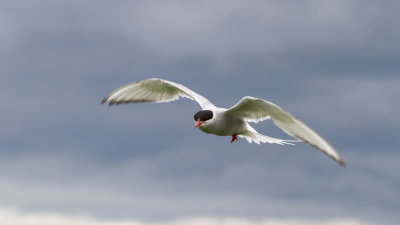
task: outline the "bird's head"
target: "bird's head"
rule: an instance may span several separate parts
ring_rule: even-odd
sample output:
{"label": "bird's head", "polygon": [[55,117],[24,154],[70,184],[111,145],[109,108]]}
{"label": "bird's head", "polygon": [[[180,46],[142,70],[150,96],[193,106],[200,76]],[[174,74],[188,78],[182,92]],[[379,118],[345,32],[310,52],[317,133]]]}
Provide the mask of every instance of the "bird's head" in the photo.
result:
{"label": "bird's head", "polygon": [[198,112],[194,115],[194,119],[196,122],[195,128],[196,128],[205,122],[213,118],[213,112],[210,110],[203,110]]}

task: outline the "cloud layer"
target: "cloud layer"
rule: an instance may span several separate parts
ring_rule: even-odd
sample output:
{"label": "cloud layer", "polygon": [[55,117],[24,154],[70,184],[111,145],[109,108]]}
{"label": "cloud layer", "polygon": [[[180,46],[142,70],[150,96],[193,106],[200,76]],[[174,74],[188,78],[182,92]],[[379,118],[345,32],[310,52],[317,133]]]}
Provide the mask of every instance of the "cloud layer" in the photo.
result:
{"label": "cloud layer", "polygon": [[39,224],[46,225],[68,225],[72,224],[79,225],[306,225],[350,225],[355,225],[368,224],[366,223],[362,223],[354,219],[341,218],[337,219],[319,220],[310,220],[298,219],[294,220],[282,219],[268,219],[253,221],[247,219],[231,218],[227,218],[223,219],[202,217],[176,220],[168,222],[151,222],[129,221],[105,221],[99,220],[86,216],[73,216],[51,213],[25,213],[9,209],[0,208],[0,224],[17,225],[35,225]]}
{"label": "cloud layer", "polygon": [[[197,223],[199,217],[207,219],[210,224],[230,223],[247,224],[340,223],[389,223],[399,220],[400,199],[397,133],[400,122],[397,115],[400,110],[399,45],[400,33],[397,27],[399,4],[387,1],[251,1],[204,1],[200,2],[174,1],[159,3],[144,1],[116,1],[104,3],[88,0],[78,2],[40,0],[36,1],[1,1],[0,6],[0,93],[2,124],[0,131],[0,201],[3,207],[1,214],[5,220],[28,225],[31,214],[45,220],[53,215],[63,221],[99,224],[128,222],[142,224],[158,221],[162,224]],[[193,128],[193,115],[200,107],[187,99],[168,104],[143,104],[108,107],[100,105],[100,100],[111,90],[123,84],[150,77],[159,77],[181,83],[205,96],[220,107],[231,107],[242,97],[249,95],[272,101],[307,123],[335,146],[348,164],[346,169],[340,168],[328,157],[300,142],[297,146],[251,145],[243,140],[231,145],[228,138],[207,135]],[[256,129],[273,137],[289,138],[268,121],[254,125]],[[89,216],[84,218],[72,216],[81,214]]]}

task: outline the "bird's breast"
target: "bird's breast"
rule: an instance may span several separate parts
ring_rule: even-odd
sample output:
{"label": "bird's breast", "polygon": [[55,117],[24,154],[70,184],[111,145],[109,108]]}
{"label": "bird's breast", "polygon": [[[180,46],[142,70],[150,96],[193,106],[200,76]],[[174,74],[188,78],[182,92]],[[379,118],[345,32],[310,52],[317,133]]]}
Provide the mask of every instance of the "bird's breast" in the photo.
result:
{"label": "bird's breast", "polygon": [[222,136],[230,136],[236,134],[241,134],[246,132],[246,123],[244,120],[236,118],[231,118],[223,116],[219,116],[214,118],[209,121],[207,121],[201,125],[199,127],[200,130],[206,133]]}

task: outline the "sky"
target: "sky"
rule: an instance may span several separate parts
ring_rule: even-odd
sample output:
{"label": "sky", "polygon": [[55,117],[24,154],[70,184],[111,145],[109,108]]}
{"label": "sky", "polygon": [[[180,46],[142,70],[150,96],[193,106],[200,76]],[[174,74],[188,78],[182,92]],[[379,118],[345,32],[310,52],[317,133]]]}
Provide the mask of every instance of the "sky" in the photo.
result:
{"label": "sky", "polygon": [[[284,225],[319,224],[331,225],[396,224],[400,219],[400,155],[398,142],[400,121],[400,31],[398,27],[400,4],[394,1],[347,0],[256,1],[104,1],[0,0],[0,97],[1,101],[0,156],[0,225],[62,225],[66,224],[89,225]],[[347,164],[344,169],[325,155],[303,142],[292,146],[248,144],[243,138],[231,145],[230,138],[208,135],[194,128],[193,115],[201,109],[195,102],[185,99],[166,104],[129,104],[110,107],[99,104],[103,97],[114,89],[127,83],[156,77],[180,83],[203,95],[218,106],[228,108],[245,96],[259,97],[275,103],[313,128],[334,146]],[[290,138],[269,120],[253,125],[258,131],[269,136],[285,139]]]}

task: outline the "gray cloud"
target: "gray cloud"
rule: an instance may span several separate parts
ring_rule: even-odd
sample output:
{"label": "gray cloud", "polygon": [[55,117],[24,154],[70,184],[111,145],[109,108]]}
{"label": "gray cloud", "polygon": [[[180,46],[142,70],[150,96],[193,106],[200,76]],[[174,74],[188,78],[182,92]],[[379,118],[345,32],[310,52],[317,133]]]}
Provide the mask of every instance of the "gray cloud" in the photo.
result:
{"label": "gray cloud", "polygon": [[336,218],[324,220],[318,219],[304,219],[300,218],[296,219],[271,218],[260,220],[251,220],[240,218],[222,218],[200,217],[179,219],[165,222],[158,222],[154,223],[135,220],[112,220],[104,221],[93,218],[89,216],[79,215],[63,215],[56,213],[26,213],[13,209],[5,208],[1,208],[0,213],[1,217],[0,222],[7,224],[34,225],[39,223],[45,225],[51,225],[55,223],[62,225],[72,224],[81,225],[129,225],[127,224],[136,225],[199,225],[197,224],[212,225],[220,224],[227,225],[303,225],[305,224],[310,225],[316,224],[323,225],[349,225],[372,224],[352,218]]}
{"label": "gray cloud", "polygon": [[[9,3],[7,9],[31,18],[28,23],[21,17],[11,14],[6,14],[10,20],[16,36],[23,37],[25,33],[39,35],[68,35],[72,33],[78,33],[89,39],[98,38],[98,36],[119,38],[143,49],[147,52],[164,57],[184,57],[200,55],[210,56],[218,58],[234,55],[274,55],[287,52],[313,48],[325,49],[330,52],[335,49],[352,49],[356,52],[374,51],[388,54],[392,53],[396,54],[391,45],[399,36],[397,29],[393,29],[395,24],[390,20],[397,5],[389,2],[359,1],[335,1],[330,2],[308,1],[285,3],[277,1],[255,1],[250,3],[241,1],[190,3],[179,1],[160,3],[142,1],[99,4],[94,7],[93,1],[82,1],[79,8],[74,3],[45,1],[40,4],[34,4],[29,2],[23,5],[15,3]],[[380,30],[386,30],[383,38]],[[40,17],[32,16],[40,12]],[[313,51],[308,54],[317,54]]]}
{"label": "gray cloud", "polygon": [[[268,217],[325,219],[334,217],[357,218],[361,221],[398,221],[399,199],[397,136],[399,103],[398,29],[394,29],[398,18],[396,3],[365,1],[308,1],[284,3],[279,1],[255,1],[251,3],[242,1],[190,3],[179,1],[160,3],[122,1],[102,4],[94,1],[82,1],[78,4],[65,1],[20,2],[2,1],[0,9],[0,66],[3,74],[0,78],[0,99],[2,103],[2,128],[0,132],[0,201],[4,207],[13,207],[29,212],[87,213],[98,218],[160,220],[201,216],[261,219]],[[200,107],[186,99],[168,104],[143,104],[112,107],[100,106],[100,100],[107,92],[127,82],[144,79],[157,76],[184,84],[207,97],[218,105],[229,107],[246,95],[261,97],[274,102],[304,121],[328,139],[341,153],[350,166],[342,170],[329,158],[305,144],[285,147],[274,145],[249,145],[243,140],[231,145],[228,138],[206,135],[194,129],[192,116]],[[260,131],[275,137],[288,138],[269,121],[255,126]]]}
{"label": "gray cloud", "polygon": [[[374,220],[376,215],[367,213],[370,211],[388,218],[395,216],[397,190],[393,179],[398,169],[395,155],[384,157],[376,153],[366,154],[365,158],[369,159],[373,158],[377,161],[362,160],[357,154],[346,155],[351,165],[346,171],[337,171],[337,167],[321,157],[314,161],[317,165],[304,168],[305,158],[311,156],[307,149],[300,149],[284,152],[283,157],[277,150],[261,151],[239,148],[227,149],[219,148],[223,154],[215,153],[215,148],[208,158],[200,153],[201,149],[189,149],[184,146],[156,157],[136,158],[114,164],[95,163],[88,159],[78,159],[74,157],[52,157],[40,155],[14,159],[2,160],[2,170],[7,169],[9,177],[2,176],[1,197],[2,203],[27,210],[56,211],[75,214],[83,211],[101,218],[138,218],[148,220],[160,220],[203,215],[218,216],[237,216],[263,219],[268,216],[317,218],[352,217]],[[317,207],[324,203],[324,208]],[[296,166],[290,166],[294,161]]]}

